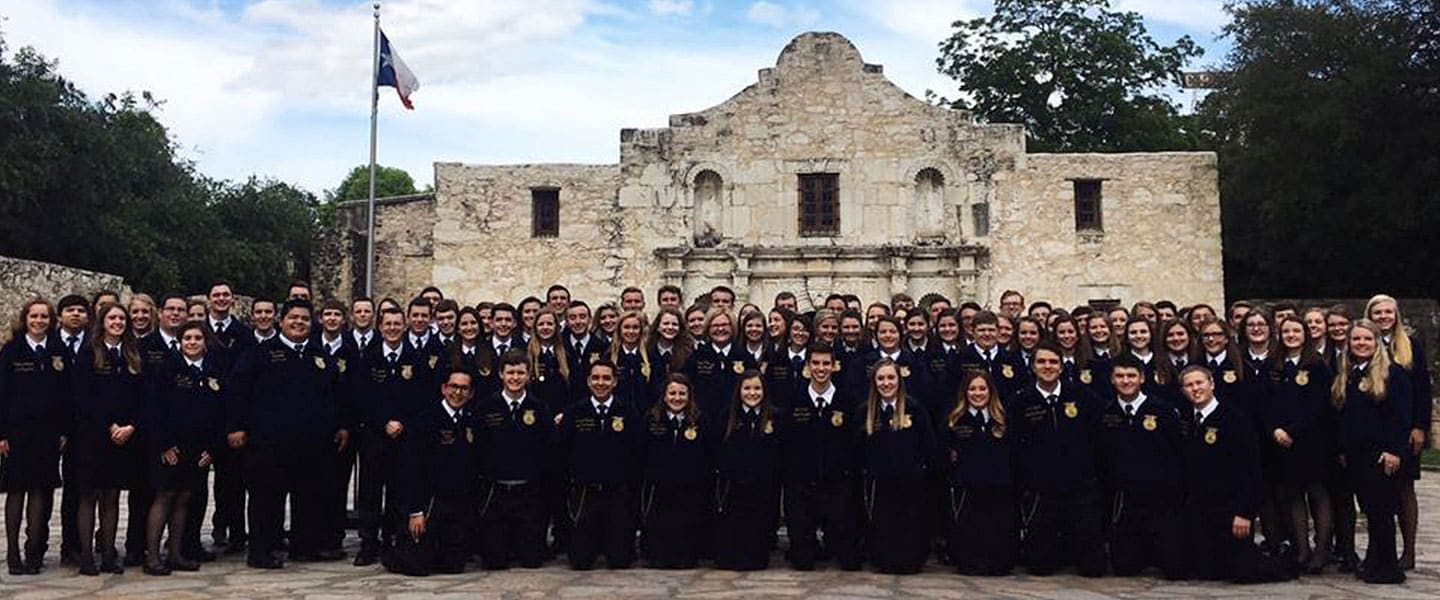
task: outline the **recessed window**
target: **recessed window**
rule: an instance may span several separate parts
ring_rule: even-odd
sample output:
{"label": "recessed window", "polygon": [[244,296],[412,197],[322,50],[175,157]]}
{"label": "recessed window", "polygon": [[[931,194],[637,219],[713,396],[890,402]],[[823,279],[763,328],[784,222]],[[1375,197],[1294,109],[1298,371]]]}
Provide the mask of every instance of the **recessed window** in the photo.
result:
{"label": "recessed window", "polygon": [[972,216],[974,224],[975,235],[978,237],[988,236],[990,227],[989,218],[989,203],[976,203],[972,205]]}
{"label": "recessed window", "polygon": [[839,234],[840,222],[838,199],[838,174],[830,173],[814,173],[798,175],[799,219],[799,235],[805,237],[835,236]]}
{"label": "recessed window", "polygon": [[1075,222],[1077,231],[1089,231],[1096,232],[1103,231],[1102,204],[1102,180],[1073,180],[1074,192]]}
{"label": "recessed window", "polygon": [[559,229],[559,188],[535,188],[531,190],[532,196],[532,237],[540,238],[547,237],[558,237]]}

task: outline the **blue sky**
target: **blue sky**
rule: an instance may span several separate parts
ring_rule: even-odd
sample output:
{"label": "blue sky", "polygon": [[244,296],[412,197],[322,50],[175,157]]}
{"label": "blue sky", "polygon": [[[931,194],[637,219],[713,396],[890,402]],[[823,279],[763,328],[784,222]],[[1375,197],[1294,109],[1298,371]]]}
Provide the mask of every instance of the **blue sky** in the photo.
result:
{"label": "blue sky", "polygon": [[[664,126],[670,114],[695,111],[717,104],[755,81],[757,70],[769,66],[793,35],[810,30],[838,31],[853,40],[867,62],[883,64],[890,79],[917,97],[929,89],[950,95],[954,84],[935,72],[936,47],[953,20],[989,14],[990,0],[841,0],[833,2],[774,0],[394,0],[382,6],[382,24],[393,45],[422,81],[413,112],[404,110],[389,87],[381,93],[379,162],[407,169],[421,185],[433,180],[432,162],[514,163],[543,162],[611,163],[617,161],[620,128]],[[92,97],[125,90],[149,90],[165,102],[159,114],[183,152],[207,175],[235,180],[254,174],[294,182],[317,193],[335,186],[350,168],[368,161],[370,3],[330,0],[7,0],[0,10],[9,47],[35,46]],[[1226,21],[1221,0],[1111,0],[1116,7],[1142,13],[1153,36],[1163,44],[1188,34],[1208,51],[1197,67],[1219,62],[1227,46],[1216,34]]]}

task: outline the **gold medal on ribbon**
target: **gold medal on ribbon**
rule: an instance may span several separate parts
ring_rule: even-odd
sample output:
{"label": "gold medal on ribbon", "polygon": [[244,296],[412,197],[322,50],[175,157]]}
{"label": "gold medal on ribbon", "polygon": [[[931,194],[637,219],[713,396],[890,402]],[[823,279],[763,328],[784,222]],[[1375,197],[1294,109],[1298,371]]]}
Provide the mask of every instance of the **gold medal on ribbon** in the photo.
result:
{"label": "gold medal on ribbon", "polygon": [[1157,418],[1153,415],[1146,415],[1142,422],[1142,427],[1147,431],[1155,431],[1158,426]]}
{"label": "gold medal on ribbon", "polygon": [[1203,438],[1205,443],[1208,445],[1214,445],[1218,439],[1218,430],[1215,428],[1207,428]]}
{"label": "gold medal on ribbon", "polygon": [[837,427],[843,426],[844,420],[844,415],[841,411],[836,411],[832,413],[831,419],[832,426]]}
{"label": "gold medal on ribbon", "polygon": [[1299,370],[1295,376],[1294,380],[1296,384],[1300,386],[1304,386],[1308,385],[1309,381],[1309,377],[1308,370]]}
{"label": "gold medal on ribbon", "polygon": [[52,367],[54,371],[59,372],[63,372],[65,368],[65,362],[63,357],[59,356],[53,356],[52,359]]}
{"label": "gold medal on ribbon", "polygon": [[412,379],[413,375],[413,367],[410,365],[402,365],[400,369],[400,374],[403,379],[408,380]]}
{"label": "gold medal on ribbon", "polygon": [[1079,372],[1079,380],[1083,383],[1088,385],[1092,383],[1093,377],[1092,373],[1090,369],[1084,369]]}
{"label": "gold medal on ribbon", "polygon": [[1074,402],[1064,402],[1064,412],[1067,417],[1072,419],[1078,417],[1079,412],[1077,404]]}
{"label": "gold medal on ribbon", "polygon": [[1004,378],[1009,379],[1014,378],[1015,374],[1013,367],[1007,364],[1002,366],[1001,373]]}
{"label": "gold medal on ribbon", "polygon": [[737,361],[732,364],[732,369],[735,374],[743,374],[745,369],[744,370],[744,365],[741,361]]}
{"label": "gold medal on ribbon", "polygon": [[611,427],[614,432],[623,432],[625,427],[623,417],[617,417],[612,417]]}
{"label": "gold medal on ribbon", "polygon": [[1237,375],[1235,371],[1231,370],[1226,370],[1223,374],[1222,378],[1224,382],[1228,384],[1234,384],[1237,380]]}
{"label": "gold medal on ribbon", "polygon": [[216,392],[220,391],[220,383],[218,379],[214,377],[208,377],[207,380],[207,385],[211,390]]}
{"label": "gold medal on ribbon", "polygon": [[314,360],[317,369],[324,370],[326,365],[324,358],[317,356]]}
{"label": "gold medal on ribbon", "polygon": [[534,410],[526,409],[522,414],[521,419],[524,425],[531,426],[535,424],[536,420]]}
{"label": "gold medal on ribbon", "polygon": [[696,440],[698,436],[697,429],[693,426],[686,428],[683,433],[684,438],[688,441],[692,441]]}

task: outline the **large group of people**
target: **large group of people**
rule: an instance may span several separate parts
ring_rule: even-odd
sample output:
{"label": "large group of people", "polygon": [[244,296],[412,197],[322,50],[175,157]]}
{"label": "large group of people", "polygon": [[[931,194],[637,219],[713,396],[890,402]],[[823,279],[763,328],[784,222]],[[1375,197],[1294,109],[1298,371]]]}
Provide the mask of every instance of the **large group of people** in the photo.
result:
{"label": "large group of people", "polygon": [[[139,567],[152,576],[194,570],[220,553],[242,555],[253,569],[344,559],[353,472],[359,546],[352,562],[412,575],[541,566],[563,555],[570,567],[766,569],[777,547],[790,567],[916,573],[935,557],[965,575],[1056,574],[1274,581],[1336,568],[1372,583],[1398,583],[1414,564],[1418,512],[1414,486],[1431,419],[1430,383],[1423,346],[1405,328],[1396,299],[1378,294],[1358,316],[1341,307],[1235,304],[1224,309],[1163,301],[1067,310],[1006,290],[995,310],[933,294],[864,304],[854,295],[833,294],[803,312],[796,295],[782,291],[768,308],[744,304],[724,285],[687,302],[678,286],[661,286],[653,299],[636,287],[594,308],[556,284],[542,297],[465,306],[431,286],[412,299],[312,300],[309,286],[297,281],[283,301],[255,298],[243,323],[231,284],[219,281],[203,297],[100,294],[28,301],[0,354],[0,470],[10,575],[34,574],[44,568],[56,487],[60,491],[61,560],[87,576]],[[1370,533],[1363,561],[1355,548],[1356,500]],[[209,549],[200,535],[213,498]],[[123,491],[129,522],[118,522]]]}

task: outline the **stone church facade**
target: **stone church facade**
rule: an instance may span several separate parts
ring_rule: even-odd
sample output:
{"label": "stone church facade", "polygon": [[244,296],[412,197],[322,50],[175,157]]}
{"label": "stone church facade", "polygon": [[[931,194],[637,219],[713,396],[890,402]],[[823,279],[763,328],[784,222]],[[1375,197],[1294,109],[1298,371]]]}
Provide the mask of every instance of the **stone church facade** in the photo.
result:
{"label": "stone church facade", "polygon": [[[1182,304],[1224,300],[1216,158],[1213,153],[1027,154],[1021,125],[977,123],[969,114],[920,101],[892,83],[845,38],[835,33],[806,33],[794,39],[751,87],[704,111],[670,116],[668,128],[621,130],[619,165],[478,165],[436,162],[434,194],[382,203],[377,220],[377,294],[404,298],[430,283],[465,301],[522,299],[560,281],[579,299],[615,300],[623,287],[678,284],[689,298],[718,284],[730,285],[745,300],[766,306],[775,293],[788,289],[818,305],[830,291],[855,292],[867,303],[903,291],[917,297],[930,291],[995,306],[1003,289],[1063,304],[1168,298]],[[342,208],[342,232],[333,232],[326,251],[336,275],[320,287],[343,298],[363,289],[365,207],[362,201]]]}

